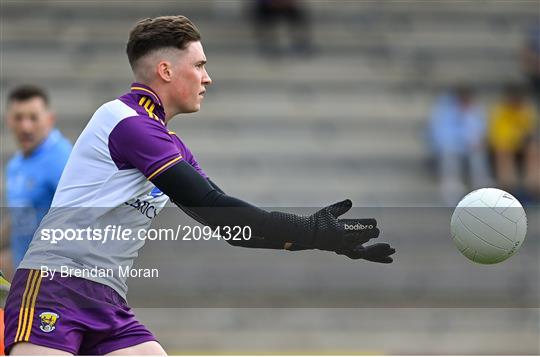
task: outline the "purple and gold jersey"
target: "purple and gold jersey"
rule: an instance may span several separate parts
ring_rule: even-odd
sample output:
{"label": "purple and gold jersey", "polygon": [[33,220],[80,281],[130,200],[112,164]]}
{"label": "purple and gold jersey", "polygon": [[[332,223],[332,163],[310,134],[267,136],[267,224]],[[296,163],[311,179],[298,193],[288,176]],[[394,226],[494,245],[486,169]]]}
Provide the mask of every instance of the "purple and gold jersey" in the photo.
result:
{"label": "purple and gold jersey", "polygon": [[131,267],[139,249],[144,245],[144,240],[135,238],[121,240],[60,240],[53,243],[44,232],[52,229],[75,230],[80,229],[103,230],[108,226],[128,228],[134,232],[149,228],[151,221],[167,203],[168,197],[160,192],[150,181],[181,160],[188,162],[206,179],[205,174],[190,151],[175,133],[168,130],[165,124],[165,113],[160,98],[147,86],[134,82],[130,92],[101,106],[94,114],[76,142],[58,185],[51,207],[33,238],[31,245],[19,268],[28,269],[39,269],[44,266],[58,271],[66,267],[77,269],[112,269],[114,276],[86,278],[112,287],[124,298],[127,292],[126,278],[116,274],[118,267]]}

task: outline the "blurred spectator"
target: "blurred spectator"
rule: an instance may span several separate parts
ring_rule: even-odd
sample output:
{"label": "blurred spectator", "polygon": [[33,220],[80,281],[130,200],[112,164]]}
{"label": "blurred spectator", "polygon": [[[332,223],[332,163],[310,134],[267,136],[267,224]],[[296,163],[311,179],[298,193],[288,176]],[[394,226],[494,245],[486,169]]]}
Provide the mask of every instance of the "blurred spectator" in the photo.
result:
{"label": "blurred spectator", "polygon": [[520,176],[524,176],[525,189],[531,193],[538,193],[539,185],[539,177],[537,129],[537,114],[533,105],[527,99],[525,88],[515,85],[507,85],[504,91],[503,97],[494,107],[490,116],[488,135],[490,148],[493,153],[496,179],[501,187],[520,196],[521,187]]}
{"label": "blurred spectator", "polygon": [[[47,93],[41,88],[33,86],[22,86],[15,89],[8,95],[6,121],[16,140],[19,149],[7,163],[6,174],[6,195],[9,214],[9,218],[2,221],[3,242],[6,234],[10,237],[9,244],[3,243],[2,253],[5,257],[7,245],[11,245],[12,268],[16,268],[23,257],[41,220],[49,208],[59,180],[71,150],[71,144],[58,130],[54,129],[55,118],[49,107],[49,101]],[[7,276],[10,267],[4,266],[7,259],[2,261],[0,269],[4,269]]]}
{"label": "blurred spectator", "polygon": [[532,27],[527,36],[523,50],[522,56],[523,62],[523,69],[532,87],[536,102],[540,107],[540,24],[537,24]]}
{"label": "blurred spectator", "polygon": [[470,178],[469,182],[474,189],[490,184],[485,143],[486,127],[485,113],[482,107],[476,103],[473,90],[466,86],[458,86],[449,93],[442,95],[438,100],[432,112],[430,122],[430,138],[437,161],[437,170],[440,182],[441,193],[444,201],[447,205],[454,205],[465,195],[467,187],[463,167],[467,167]]}
{"label": "blurred spectator", "polygon": [[307,13],[303,6],[296,0],[256,0],[254,6],[253,12],[255,23],[255,31],[258,38],[260,49],[263,54],[273,56],[281,54],[283,50],[280,45],[278,27],[280,21],[284,21],[287,23],[290,36],[291,46],[292,52],[301,55],[307,55],[312,52],[310,26]]}

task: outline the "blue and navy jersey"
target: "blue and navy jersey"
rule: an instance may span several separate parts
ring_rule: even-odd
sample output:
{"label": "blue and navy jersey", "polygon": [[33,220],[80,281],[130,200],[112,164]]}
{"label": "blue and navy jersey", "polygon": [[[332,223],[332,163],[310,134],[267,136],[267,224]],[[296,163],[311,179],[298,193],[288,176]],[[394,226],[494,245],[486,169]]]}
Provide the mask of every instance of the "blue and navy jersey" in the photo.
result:
{"label": "blue and navy jersey", "polygon": [[6,170],[6,196],[10,217],[10,239],[14,266],[17,267],[24,256],[36,229],[50,206],[63,170],[71,151],[72,145],[58,130],[54,129],[43,142],[29,156],[25,156],[19,151],[9,160]]}

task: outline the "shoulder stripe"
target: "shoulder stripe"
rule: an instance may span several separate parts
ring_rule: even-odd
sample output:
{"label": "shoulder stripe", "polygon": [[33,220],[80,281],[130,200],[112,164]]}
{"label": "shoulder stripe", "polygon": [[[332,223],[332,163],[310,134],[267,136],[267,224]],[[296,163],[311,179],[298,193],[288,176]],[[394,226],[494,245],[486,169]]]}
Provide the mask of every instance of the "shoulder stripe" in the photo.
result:
{"label": "shoulder stripe", "polygon": [[149,175],[147,179],[150,180],[158,174],[174,163],[182,159],[182,158],[181,154],[180,156],[173,159],[169,161],[163,165],[155,171],[150,175]]}
{"label": "shoulder stripe", "polygon": [[144,96],[140,99],[139,104],[142,108],[143,107],[151,119],[152,118],[156,120],[156,121],[160,121],[156,114],[153,113],[154,109],[155,109],[155,105],[148,97]]}

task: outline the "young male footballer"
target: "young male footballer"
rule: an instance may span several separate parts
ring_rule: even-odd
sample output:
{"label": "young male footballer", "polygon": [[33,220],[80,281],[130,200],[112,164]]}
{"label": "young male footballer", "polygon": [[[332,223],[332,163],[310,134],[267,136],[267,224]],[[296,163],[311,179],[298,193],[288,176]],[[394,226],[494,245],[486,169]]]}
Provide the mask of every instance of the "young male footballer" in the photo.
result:
{"label": "young male footballer", "polygon": [[374,219],[337,219],[352,207],[351,200],[346,200],[326,207],[307,217],[279,212],[268,212],[226,194],[208,178],[190,151],[177,135],[167,129],[167,123],[178,114],[199,111],[207,87],[212,82],[205,68],[206,60],[198,29],[184,16],[167,16],[139,21],[131,32],[127,46],[127,55],[136,80],[129,92],[103,105],[96,111],[76,142],[59,184],[50,210],[44,219],[15,275],[6,306],[6,351],[11,354],[40,355],[55,353],[100,355],[109,354],[164,355],[164,351],[151,332],[138,322],[125,300],[127,291],[126,278],[116,273],[111,276],[89,277],[42,277],[41,270],[45,267],[49,270],[93,268],[116,270],[120,266],[131,266],[144,240],[115,240],[105,243],[89,239],[75,241],[60,240],[53,244],[39,233],[44,227],[99,228],[113,224],[139,228],[148,228],[152,219],[170,199],[190,216],[211,227],[234,226],[250,226],[254,239],[228,242],[245,247],[298,250],[317,249],[335,252],[353,259],[362,259],[389,264],[394,250],[387,244],[363,245],[379,235]]}

